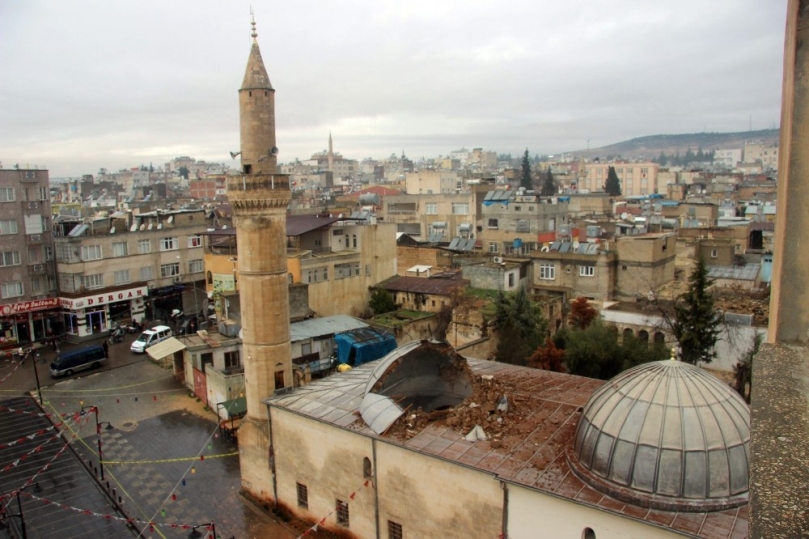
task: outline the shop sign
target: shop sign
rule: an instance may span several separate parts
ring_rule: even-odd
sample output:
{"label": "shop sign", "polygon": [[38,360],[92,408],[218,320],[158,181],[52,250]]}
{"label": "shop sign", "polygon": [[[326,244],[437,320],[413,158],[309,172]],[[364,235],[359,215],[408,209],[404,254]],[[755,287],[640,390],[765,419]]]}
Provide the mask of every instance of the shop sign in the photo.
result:
{"label": "shop sign", "polygon": [[0,305],[0,316],[7,316],[15,314],[29,312],[51,308],[59,306],[59,298],[48,298],[46,299],[29,301],[5,305]]}
{"label": "shop sign", "polygon": [[62,307],[70,310],[97,306],[122,301],[145,297],[148,295],[148,287],[141,287],[79,298],[58,298]]}

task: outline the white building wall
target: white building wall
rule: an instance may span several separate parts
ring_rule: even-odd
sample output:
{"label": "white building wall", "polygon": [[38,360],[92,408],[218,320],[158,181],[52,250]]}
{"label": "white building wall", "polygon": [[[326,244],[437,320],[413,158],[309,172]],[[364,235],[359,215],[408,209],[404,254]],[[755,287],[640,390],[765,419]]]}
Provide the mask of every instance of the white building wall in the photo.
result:
{"label": "white building wall", "polygon": [[674,532],[613,514],[608,512],[517,486],[508,485],[508,498],[507,537],[511,539],[579,539],[585,537],[584,530],[589,528],[595,533],[594,537],[598,539],[670,539],[684,536]]}

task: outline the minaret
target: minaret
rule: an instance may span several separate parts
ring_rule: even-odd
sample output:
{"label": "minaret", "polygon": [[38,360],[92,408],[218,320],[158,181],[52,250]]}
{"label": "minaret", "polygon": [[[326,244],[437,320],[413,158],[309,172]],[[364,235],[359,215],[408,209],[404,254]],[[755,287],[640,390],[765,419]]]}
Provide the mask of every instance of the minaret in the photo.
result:
{"label": "minaret", "polygon": [[329,133],[328,150],[328,171],[333,173],[334,172],[333,167],[333,144],[331,132]]}
{"label": "minaret", "polygon": [[261,499],[269,495],[264,489],[271,484],[268,459],[269,437],[266,405],[262,402],[282,387],[290,387],[293,381],[290,354],[286,244],[286,210],[291,198],[288,175],[276,174],[276,165],[274,92],[262,60],[256,37],[255,21],[252,21],[252,45],[242,86],[239,92],[242,175],[228,177],[228,197],[232,207],[237,236],[237,268],[239,281],[242,333],[242,361],[244,365],[247,414],[240,428],[240,461],[244,488]]}

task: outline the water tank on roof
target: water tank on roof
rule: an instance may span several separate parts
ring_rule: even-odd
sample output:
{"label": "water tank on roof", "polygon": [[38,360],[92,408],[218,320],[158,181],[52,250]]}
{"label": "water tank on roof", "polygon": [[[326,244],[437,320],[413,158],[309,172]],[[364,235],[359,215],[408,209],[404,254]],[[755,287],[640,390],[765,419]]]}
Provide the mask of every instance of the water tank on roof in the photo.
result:
{"label": "water tank on roof", "polygon": [[516,248],[521,248],[523,243],[520,237],[513,240],[513,247]]}
{"label": "water tank on roof", "polygon": [[365,193],[359,196],[359,205],[371,205],[375,206],[379,205],[380,201],[378,195],[374,193]]}

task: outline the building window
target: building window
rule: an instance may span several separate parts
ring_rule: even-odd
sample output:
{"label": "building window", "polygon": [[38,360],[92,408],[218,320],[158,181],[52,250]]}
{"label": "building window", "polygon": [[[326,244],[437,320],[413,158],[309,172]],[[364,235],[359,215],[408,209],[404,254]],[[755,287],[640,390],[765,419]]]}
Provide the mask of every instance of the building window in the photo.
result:
{"label": "building window", "polygon": [[165,238],[160,238],[160,251],[164,251],[179,250],[179,241],[177,237],[169,237]]}
{"label": "building window", "polygon": [[39,200],[43,201],[48,200],[49,200],[49,189],[46,187],[40,187],[39,190]]}
{"label": "building window", "polygon": [[130,270],[127,269],[125,270],[114,271],[114,285],[121,285],[130,283]]}
{"label": "building window", "polygon": [[16,234],[18,231],[17,223],[16,220],[0,220],[0,234]]}
{"label": "building window", "polygon": [[22,282],[11,282],[7,283],[3,283],[0,287],[0,292],[3,298],[10,298],[19,297],[24,295],[24,288]]}
{"label": "building window", "polygon": [[498,251],[498,243],[494,242],[490,242],[488,247],[488,251],[491,253],[497,253]]}
{"label": "building window", "polygon": [[353,248],[357,249],[357,236],[355,233],[352,237]]}
{"label": "building window", "polygon": [[580,266],[579,269],[579,276],[586,277],[593,277],[595,274],[595,266]]}
{"label": "building window", "polygon": [[348,262],[350,263],[335,264],[334,268],[335,270],[334,279],[337,280],[347,278],[353,276],[358,276],[360,273],[360,262]]}
{"label": "building window", "polygon": [[151,241],[148,239],[138,240],[138,250],[139,254],[144,254],[151,253]]}
{"label": "building window", "polygon": [[189,261],[189,273],[200,273],[204,271],[204,262],[201,258],[196,260]]}
{"label": "building window", "polygon": [[238,350],[234,351],[224,353],[224,361],[226,369],[236,368],[240,366],[240,354]]}
{"label": "building window", "polygon": [[308,490],[307,486],[300,483],[296,483],[297,496],[297,500],[298,506],[304,509],[308,509]]}
{"label": "building window", "polygon": [[430,215],[435,215],[438,213],[437,208],[437,203],[426,203],[425,206],[425,214]]}
{"label": "building window", "polygon": [[15,189],[12,187],[8,187],[4,188],[0,188],[0,202],[13,202],[16,200],[15,193]]}
{"label": "building window", "polygon": [[0,256],[0,266],[13,266],[21,264],[20,251],[5,251]]}
{"label": "building window", "polygon": [[202,237],[199,235],[195,235],[193,236],[189,236],[188,239],[188,248],[193,248],[202,246]]}
{"label": "building window", "polygon": [[79,255],[79,251],[77,247],[75,248],[69,244],[65,243],[56,243],[56,254],[58,262],[76,262],[80,260]]}
{"label": "building window", "polygon": [[520,232],[525,233],[530,231],[530,224],[528,219],[520,219],[516,221],[516,232]]}
{"label": "building window", "polygon": [[81,257],[83,261],[98,260],[102,258],[102,247],[99,245],[89,245],[85,246],[82,246],[81,251],[82,255]]}
{"label": "building window", "polygon": [[593,529],[588,527],[583,530],[582,535],[582,539],[596,539],[596,535]]}
{"label": "building window", "polygon": [[403,529],[401,524],[388,520],[388,539],[403,539]]}
{"label": "building window", "polygon": [[718,250],[716,249],[712,249],[710,253],[711,258],[718,258]]}
{"label": "building window", "polygon": [[96,274],[94,275],[86,275],[82,277],[83,286],[88,290],[101,288],[104,286],[103,281],[103,274]]}
{"label": "building window", "polygon": [[540,264],[540,280],[555,280],[555,264]]}
{"label": "building window", "polygon": [[142,281],[146,281],[152,279],[153,274],[152,272],[152,268],[151,266],[147,266],[145,267],[141,267],[140,270],[140,280]]}
{"label": "building window", "polygon": [[508,285],[510,288],[515,286],[515,277],[514,273],[509,273],[508,276]]}
{"label": "building window", "polygon": [[49,261],[53,260],[54,256],[54,251],[52,246],[44,246],[44,260]]}
{"label": "building window", "polygon": [[348,503],[338,499],[336,503],[337,523],[344,527],[349,527],[349,508]]}
{"label": "building window", "polygon": [[457,215],[469,215],[469,203],[452,203],[452,214]]}
{"label": "building window", "polygon": [[488,221],[488,228],[491,229],[497,229],[498,227],[498,219],[494,219],[490,218]]}
{"label": "building window", "polygon": [[128,244],[125,242],[116,242],[112,244],[113,256],[115,257],[128,256]]}
{"label": "building window", "polygon": [[165,278],[166,277],[171,277],[180,275],[180,263],[172,263],[170,264],[161,265],[161,277]]}
{"label": "building window", "polygon": [[521,206],[514,206],[514,211],[516,212],[520,212],[521,210]]}

